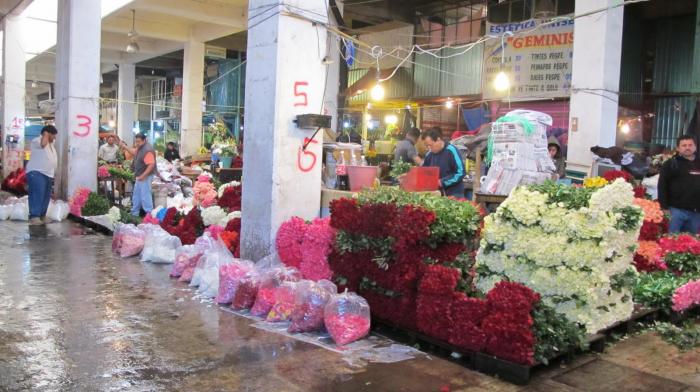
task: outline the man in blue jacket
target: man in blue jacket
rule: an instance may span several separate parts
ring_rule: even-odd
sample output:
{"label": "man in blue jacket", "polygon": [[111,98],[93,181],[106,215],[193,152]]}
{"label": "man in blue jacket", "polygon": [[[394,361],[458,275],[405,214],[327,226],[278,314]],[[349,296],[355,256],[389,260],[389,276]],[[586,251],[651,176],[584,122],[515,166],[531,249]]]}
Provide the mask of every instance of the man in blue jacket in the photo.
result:
{"label": "man in blue jacket", "polygon": [[465,176],[464,164],[456,147],[447,142],[442,139],[442,130],[438,127],[433,127],[424,132],[422,136],[424,143],[429,150],[424,161],[423,166],[430,167],[438,167],[440,172],[440,184],[443,195],[459,198],[465,198],[463,180]]}

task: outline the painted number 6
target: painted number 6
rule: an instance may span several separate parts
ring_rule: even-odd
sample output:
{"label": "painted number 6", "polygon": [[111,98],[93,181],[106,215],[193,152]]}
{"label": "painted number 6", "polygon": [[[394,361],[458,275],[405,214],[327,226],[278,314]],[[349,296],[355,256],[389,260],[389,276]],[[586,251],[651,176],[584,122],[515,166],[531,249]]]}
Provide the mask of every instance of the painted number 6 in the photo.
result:
{"label": "painted number 6", "polygon": [[91,125],[92,121],[90,117],[85,115],[75,115],[78,120],[78,128],[81,128],[85,130],[83,131],[73,131],[73,134],[79,137],[85,137],[89,135],[91,130]]}
{"label": "painted number 6", "polygon": [[[298,162],[297,162],[299,170],[303,172],[310,172],[315,166],[317,162],[317,158],[316,154],[310,151],[306,150],[299,146],[298,155]],[[304,145],[308,145],[318,143],[315,139],[304,138]],[[303,165],[303,156],[310,157],[311,162],[307,165]]]}

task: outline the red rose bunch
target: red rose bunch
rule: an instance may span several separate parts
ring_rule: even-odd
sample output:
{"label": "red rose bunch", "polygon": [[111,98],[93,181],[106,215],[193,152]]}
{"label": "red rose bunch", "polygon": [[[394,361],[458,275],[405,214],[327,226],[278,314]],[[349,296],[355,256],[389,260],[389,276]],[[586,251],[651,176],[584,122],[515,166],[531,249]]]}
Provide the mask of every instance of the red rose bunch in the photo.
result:
{"label": "red rose bunch", "polygon": [[409,248],[426,239],[430,236],[430,225],[434,222],[436,217],[434,212],[416,206],[408,205],[402,207],[395,216],[393,220],[388,220],[392,223],[387,234],[395,239],[394,246],[394,251],[399,252],[405,251]]}
{"label": "red rose bunch", "polygon": [[236,186],[230,186],[226,187],[224,191],[222,196],[218,200],[217,205],[231,212],[236,211],[241,211],[242,199],[242,185]]}
{"label": "red rose bunch", "polygon": [[454,292],[461,274],[458,269],[437,265],[429,265],[426,269],[418,287],[418,291],[419,295],[432,295],[449,297]]}
{"label": "red rose bunch", "polygon": [[451,306],[451,319],[453,323],[450,336],[448,342],[467,351],[478,352],[482,351],[486,344],[487,338],[487,334],[481,329],[480,325],[484,318],[488,315],[489,311],[488,301],[477,298],[470,298],[462,293],[456,293]]}
{"label": "red rose bunch", "polygon": [[354,234],[358,232],[358,217],[359,207],[355,199],[345,198],[337,199],[330,202],[331,224],[332,227],[338,230],[342,230]]}
{"label": "red rose bunch", "polygon": [[633,176],[629,173],[625,171],[621,170],[611,170],[606,172],[605,172],[602,177],[609,182],[613,182],[615,180],[619,178],[621,178],[627,182],[631,182],[633,180]]}

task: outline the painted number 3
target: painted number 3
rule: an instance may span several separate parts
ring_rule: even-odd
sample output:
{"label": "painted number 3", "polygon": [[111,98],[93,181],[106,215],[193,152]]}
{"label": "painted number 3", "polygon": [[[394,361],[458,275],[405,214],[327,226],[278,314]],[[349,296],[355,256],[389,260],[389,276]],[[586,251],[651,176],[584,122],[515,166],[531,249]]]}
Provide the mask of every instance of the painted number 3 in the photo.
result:
{"label": "painted number 3", "polygon": [[92,121],[90,117],[85,115],[75,115],[78,120],[78,127],[80,130],[73,131],[73,134],[79,137],[85,137],[89,135],[91,131],[91,125]]}
{"label": "painted number 3", "polygon": [[[299,147],[298,154],[298,168],[303,172],[310,172],[315,166],[317,162],[317,158],[316,154],[312,152]],[[308,145],[318,143],[315,139],[304,138],[304,145]]]}

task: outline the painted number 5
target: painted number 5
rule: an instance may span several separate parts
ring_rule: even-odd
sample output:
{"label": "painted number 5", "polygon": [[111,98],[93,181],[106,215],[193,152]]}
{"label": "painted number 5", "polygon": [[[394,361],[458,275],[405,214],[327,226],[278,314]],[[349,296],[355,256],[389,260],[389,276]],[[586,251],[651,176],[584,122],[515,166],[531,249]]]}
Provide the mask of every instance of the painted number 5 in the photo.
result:
{"label": "painted number 5", "polygon": [[85,137],[89,135],[91,130],[91,125],[92,121],[90,117],[85,115],[75,115],[78,120],[78,128],[82,129],[79,131],[73,131],[73,134],[79,137]]}
{"label": "painted number 5", "polygon": [[[298,154],[298,168],[303,172],[310,172],[315,166],[317,162],[317,158],[316,154],[312,152],[299,147]],[[318,143],[315,139],[304,138],[304,145],[308,145]],[[304,157],[308,157],[308,159],[304,159]]]}
{"label": "painted number 5", "polygon": [[308,82],[304,81],[297,81],[294,85],[294,96],[296,97],[300,97],[301,99],[294,103],[294,107],[304,107],[308,105],[308,97],[306,92],[300,91],[301,87],[305,87],[308,86]]}

